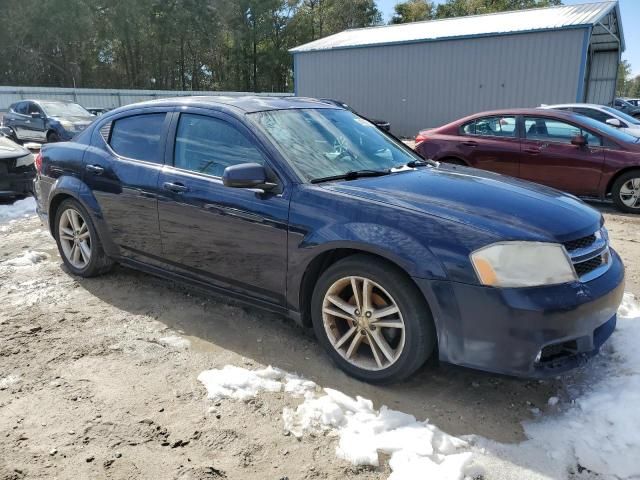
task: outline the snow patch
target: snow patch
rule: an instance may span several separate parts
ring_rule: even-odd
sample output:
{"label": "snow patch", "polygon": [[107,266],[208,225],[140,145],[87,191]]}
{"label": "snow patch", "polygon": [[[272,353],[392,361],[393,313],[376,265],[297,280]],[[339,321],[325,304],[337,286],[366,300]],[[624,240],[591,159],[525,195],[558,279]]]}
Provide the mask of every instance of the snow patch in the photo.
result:
{"label": "snow patch", "polygon": [[255,396],[262,391],[275,392],[286,391],[295,396],[303,395],[315,389],[316,384],[270,366],[259,370],[250,370],[226,364],[222,369],[215,369],[204,371],[198,376],[198,380],[203,383],[208,392],[208,398],[215,400],[226,398],[241,400],[246,400]]}
{"label": "snow patch", "polygon": [[12,259],[6,261],[3,265],[7,265],[17,267],[22,267],[31,266],[39,263],[47,259],[49,257],[46,253],[28,250],[21,255]]}
{"label": "snow patch", "polygon": [[164,345],[180,350],[187,349],[191,346],[191,342],[189,340],[176,335],[171,335],[169,336],[163,337],[159,339],[159,342]]}
{"label": "snow patch", "polygon": [[298,437],[308,433],[315,434],[327,431],[334,432],[340,437],[335,455],[356,465],[379,466],[379,453],[390,455],[389,464],[393,472],[389,478],[394,480],[419,478],[462,479],[468,474],[472,459],[472,453],[459,451],[470,447],[464,440],[448,435],[426,421],[418,422],[415,417],[383,406],[377,411],[373,406],[372,401],[358,396],[353,398],[333,389],[324,388],[325,395],[318,397],[307,396],[304,402],[295,409],[286,408],[283,412],[285,430]]}
{"label": "snow patch", "polygon": [[312,434],[325,434],[338,436],[336,456],[357,465],[379,465],[379,453],[389,454],[390,480],[406,480],[419,478],[460,479],[481,476],[495,478],[517,478],[521,480],[571,478],[582,469],[589,469],[597,478],[623,480],[640,479],[640,347],[640,307],[632,294],[625,294],[618,312],[617,330],[603,348],[599,356],[593,359],[583,371],[568,375],[565,380],[582,393],[567,407],[554,396],[547,401],[551,411],[560,413],[545,416],[539,410],[536,420],[523,424],[528,440],[518,444],[503,444],[472,435],[459,438],[446,434],[427,421],[417,421],[415,417],[383,406],[377,411],[371,401],[359,396],[353,398],[333,389],[321,389],[314,383],[271,367],[253,371],[233,366],[202,372],[198,378],[206,387],[211,399],[228,398],[247,400],[262,391],[277,392],[293,392],[305,400],[295,408],[285,408],[283,412],[284,429],[297,437]]}
{"label": "snow patch", "polygon": [[469,471],[472,455],[468,452],[459,453],[459,449],[467,448],[468,444],[462,440],[448,435],[426,421],[418,422],[415,417],[383,406],[378,410],[374,409],[372,401],[358,396],[355,399],[336,390],[327,388],[323,389],[324,394],[316,394],[318,387],[315,383],[272,367],[254,371],[229,365],[219,369],[209,370],[201,373],[198,378],[206,387],[210,399],[232,398],[245,401],[261,392],[288,392],[295,396],[304,396],[305,400],[295,409],[285,408],[283,412],[284,430],[299,438],[307,434],[328,433],[340,437],[335,455],[356,465],[379,465],[378,452],[389,454],[392,471],[391,480],[404,480],[418,478],[430,473],[443,480],[461,480]]}
{"label": "snow patch", "polygon": [[0,223],[3,223],[13,219],[17,219],[34,215],[36,208],[36,203],[34,197],[28,197],[28,198],[16,201],[12,204],[8,205],[0,205]]}
{"label": "snow patch", "polygon": [[8,388],[19,383],[21,378],[17,375],[11,374],[5,377],[1,378],[0,379],[0,390],[3,390]]}

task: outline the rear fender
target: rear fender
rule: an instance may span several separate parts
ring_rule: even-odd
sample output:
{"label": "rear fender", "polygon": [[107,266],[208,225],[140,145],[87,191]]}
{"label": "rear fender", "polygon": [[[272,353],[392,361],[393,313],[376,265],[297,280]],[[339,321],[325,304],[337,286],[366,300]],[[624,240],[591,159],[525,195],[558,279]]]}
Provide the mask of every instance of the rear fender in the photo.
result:
{"label": "rear fender", "polygon": [[109,256],[119,256],[119,250],[117,245],[113,242],[98,202],[90,189],[83,181],[76,177],[70,176],[60,176],[54,183],[50,191],[47,203],[47,208],[49,216],[50,230],[53,234],[53,227],[55,220],[55,215],[51,208],[56,208],[62,197],[71,197],[80,203],[89,214],[96,229],[105,252]]}

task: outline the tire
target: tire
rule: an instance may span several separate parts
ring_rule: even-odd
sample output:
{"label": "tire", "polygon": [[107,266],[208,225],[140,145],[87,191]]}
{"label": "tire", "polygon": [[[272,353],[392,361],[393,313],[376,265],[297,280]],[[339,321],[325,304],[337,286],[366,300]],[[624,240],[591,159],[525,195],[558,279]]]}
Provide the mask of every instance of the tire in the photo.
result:
{"label": "tire", "polygon": [[611,192],[613,202],[619,210],[629,213],[640,214],[640,169],[636,169],[625,173],[615,180]]}
{"label": "tire", "polygon": [[11,133],[7,137],[15,143],[22,145],[22,143],[18,138],[15,132],[12,128],[9,128],[9,129]]}
{"label": "tire", "polygon": [[[328,268],[321,276],[315,286],[312,298],[312,321],[315,334],[321,344],[336,365],[350,375],[368,383],[381,384],[401,381],[409,377],[424,364],[434,351],[436,344],[436,335],[432,317],[422,294],[406,274],[395,266],[369,255],[358,254],[339,261]],[[364,298],[365,279],[372,287],[369,293],[371,309],[366,308]],[[348,310],[359,304],[363,311],[356,309],[350,314],[335,305],[336,297]],[[382,315],[384,309],[389,312],[394,303],[399,312]],[[359,295],[353,295],[353,277]],[[395,327],[376,326],[379,321]],[[342,315],[338,316],[327,313],[336,311]],[[391,356],[384,356],[384,349]],[[377,313],[381,318],[374,318]],[[367,311],[374,314],[368,316]],[[385,341],[381,345],[380,338]]]}
{"label": "tire", "polygon": [[47,134],[47,143],[55,143],[60,141],[60,139],[59,135],[55,132],[52,131]]}
{"label": "tire", "polygon": [[[71,199],[67,199],[62,202],[56,211],[54,227],[54,234],[60,255],[64,263],[72,274],[86,278],[100,275],[110,270],[114,262],[106,256],[97,232],[86,209],[78,201]],[[82,225],[80,229],[76,228],[73,218],[81,220],[76,225]],[[87,255],[86,247],[88,247],[89,254]],[[84,247],[80,244],[84,242]]]}

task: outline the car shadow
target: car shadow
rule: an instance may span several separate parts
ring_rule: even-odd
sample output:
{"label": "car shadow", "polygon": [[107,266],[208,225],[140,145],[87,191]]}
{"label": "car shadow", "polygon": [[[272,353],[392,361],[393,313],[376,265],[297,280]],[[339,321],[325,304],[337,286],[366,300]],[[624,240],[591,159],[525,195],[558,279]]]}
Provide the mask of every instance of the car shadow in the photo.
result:
{"label": "car shadow", "polygon": [[[542,382],[535,380],[530,381],[489,374],[430,361],[408,381],[386,386],[374,386],[350,378],[334,365],[316,342],[311,331],[282,316],[232,302],[168,281],[126,268],[117,267],[110,274],[98,278],[77,280],[83,288],[105,302],[134,315],[140,314],[149,315],[191,340],[193,350],[218,351],[222,348],[265,365],[269,365],[300,374],[324,387],[331,387],[353,396],[359,395],[373,400],[376,406],[386,405],[390,408],[413,414],[420,420],[427,419],[445,431],[454,435],[477,434],[502,442],[515,442],[523,439],[522,421],[534,418],[532,409],[545,407],[548,398],[558,393],[560,382],[552,380]],[[211,368],[223,366],[216,363]]]}

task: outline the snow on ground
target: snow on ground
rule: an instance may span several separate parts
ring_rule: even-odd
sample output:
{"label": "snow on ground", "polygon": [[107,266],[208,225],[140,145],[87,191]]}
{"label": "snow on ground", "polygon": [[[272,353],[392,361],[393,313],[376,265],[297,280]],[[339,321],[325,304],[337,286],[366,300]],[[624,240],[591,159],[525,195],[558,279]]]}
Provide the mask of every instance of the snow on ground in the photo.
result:
{"label": "snow on ground", "polygon": [[322,389],[312,382],[271,367],[254,371],[229,365],[200,373],[198,378],[205,386],[211,399],[227,398],[245,400],[264,392],[291,392],[293,396],[303,396],[304,400],[296,409],[285,408],[283,414],[284,430],[298,437],[308,434],[326,433],[338,437],[337,456],[356,465],[378,465],[378,453],[389,454],[390,480],[430,478],[459,480],[483,475],[488,478],[549,479],[567,478],[581,472],[603,479],[640,479],[640,307],[631,294],[626,294],[619,310],[617,330],[598,357],[591,363],[586,375],[570,374],[564,381],[582,383],[576,386],[580,393],[575,400],[565,404],[557,397],[550,397],[549,404],[559,413],[540,417],[524,426],[528,440],[516,445],[501,444],[471,434],[463,439],[450,436],[427,421],[417,421],[415,417],[386,407],[375,409],[371,401],[361,397],[353,398],[333,389]]}
{"label": "snow on ground", "polygon": [[189,340],[176,335],[168,335],[170,336],[163,337],[159,339],[159,342],[164,345],[180,350],[187,349],[191,346],[191,342]]}
{"label": "snow on ground", "polygon": [[39,263],[47,259],[48,255],[42,252],[27,250],[21,255],[17,257],[10,259],[3,263],[5,265],[17,267],[25,267],[34,265]]}
{"label": "snow on ground", "polygon": [[338,391],[327,388],[318,393],[319,388],[315,383],[271,367],[254,371],[229,365],[221,368],[202,372],[197,378],[206,386],[209,399],[230,398],[245,401],[263,391],[272,392],[291,392],[293,396],[304,396],[304,402],[295,409],[283,410],[284,430],[298,437],[325,432],[338,436],[340,440],[335,455],[356,465],[379,465],[378,452],[390,454],[391,480],[416,479],[418,475],[446,480],[460,480],[467,475],[479,473],[477,468],[470,467],[472,453],[466,452],[458,453],[458,449],[469,447],[467,443],[443,432],[427,422],[419,422],[411,415],[383,407],[379,410],[374,409],[372,401],[358,396],[354,399]]}
{"label": "snow on ground", "polygon": [[18,219],[27,216],[35,215],[36,203],[34,197],[28,197],[28,198],[16,201],[12,204],[0,204],[0,224],[5,223],[13,219]]}

